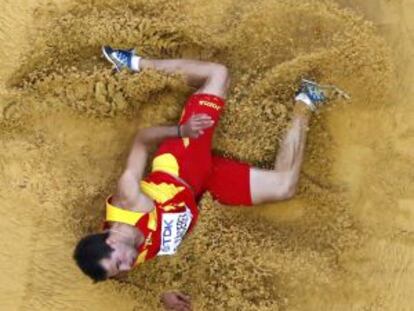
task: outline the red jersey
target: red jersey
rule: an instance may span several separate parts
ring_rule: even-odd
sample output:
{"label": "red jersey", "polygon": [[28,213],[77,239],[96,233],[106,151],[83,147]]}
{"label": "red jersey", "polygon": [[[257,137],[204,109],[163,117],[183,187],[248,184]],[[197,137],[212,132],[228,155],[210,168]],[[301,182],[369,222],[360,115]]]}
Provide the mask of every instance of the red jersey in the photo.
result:
{"label": "red jersey", "polygon": [[196,201],[206,189],[211,192],[213,196],[223,204],[238,205],[251,205],[249,177],[250,169],[248,165],[234,161],[213,156],[211,152],[212,139],[214,131],[224,106],[224,100],[217,96],[209,94],[192,94],[186,104],[179,124],[185,123],[194,114],[208,114],[215,122],[213,126],[205,130],[203,135],[197,138],[172,138],[164,140],[159,147],[152,164],[152,173],[139,183],[141,191],[154,201],[155,209],[149,213],[139,213],[126,210],[113,206],[109,198],[107,202],[107,221],[121,222],[135,226],[145,235],[145,242],[138,247],[139,255],[135,264],[139,264],[158,255],[171,255],[175,253],[186,233],[192,230],[197,221],[199,212]]}
{"label": "red jersey", "polygon": [[107,221],[115,221],[135,225],[144,235],[146,241],[138,247],[139,255],[135,264],[137,265],[158,255],[171,255],[176,253],[178,247],[187,233],[191,231],[197,221],[199,212],[194,197],[192,190],[186,185],[167,173],[159,171],[155,171],[148,175],[140,184],[141,191],[153,200],[156,208],[150,213],[140,213],[128,211],[111,205],[110,197],[107,201]]}

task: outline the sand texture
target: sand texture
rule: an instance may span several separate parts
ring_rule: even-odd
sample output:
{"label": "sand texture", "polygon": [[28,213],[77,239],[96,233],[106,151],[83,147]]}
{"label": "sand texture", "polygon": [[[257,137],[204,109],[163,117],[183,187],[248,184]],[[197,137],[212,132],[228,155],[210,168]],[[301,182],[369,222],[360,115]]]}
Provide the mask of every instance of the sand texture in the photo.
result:
{"label": "sand texture", "polygon": [[[0,54],[3,64],[0,69],[0,167],[1,227],[2,240],[1,253],[0,310],[159,310],[158,296],[163,290],[178,289],[192,295],[195,310],[393,310],[414,310],[414,111],[413,106],[414,2],[406,0],[325,0],[259,0],[255,1],[237,0],[123,0],[17,1],[5,0],[0,15]],[[312,118],[298,193],[294,200],[250,208],[221,207],[207,193],[201,203],[201,217],[194,234],[187,239],[175,257],[163,257],[143,265],[122,282],[113,281],[94,285],[77,269],[71,257],[75,243],[82,236],[99,228],[104,212],[104,200],[113,190],[124,164],[134,134],[140,127],[177,123],[184,101],[194,90],[184,84],[182,78],[149,70],[136,74],[124,72],[114,75],[99,51],[103,43],[119,47],[134,47],[143,57],[160,59],[183,57],[225,63],[231,71],[232,81],[227,106],[214,140],[214,152],[265,168],[272,166],[281,139],[291,117],[293,95],[300,79],[305,77],[339,85],[352,95],[352,101],[333,101]]]}

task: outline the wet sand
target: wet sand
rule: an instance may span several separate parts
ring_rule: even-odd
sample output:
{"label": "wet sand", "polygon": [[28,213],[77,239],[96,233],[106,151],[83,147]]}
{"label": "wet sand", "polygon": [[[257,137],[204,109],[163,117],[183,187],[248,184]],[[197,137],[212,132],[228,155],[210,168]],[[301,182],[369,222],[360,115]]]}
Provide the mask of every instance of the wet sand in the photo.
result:
{"label": "wet sand", "polygon": [[[108,1],[103,5],[90,0],[66,1],[6,1],[0,14],[0,57],[8,60],[0,70],[0,98],[2,143],[0,193],[3,202],[1,222],[3,241],[0,264],[3,273],[0,285],[0,303],[3,310],[158,310],[158,293],[170,289],[180,289],[192,295],[196,310],[414,310],[414,262],[414,173],[413,106],[414,3],[410,1],[366,1],[358,0],[318,1],[204,1]],[[132,137],[138,128],[158,124],[173,124],[179,118],[183,101],[192,92],[178,76],[167,76],[151,71],[113,75],[99,53],[99,46],[106,43],[122,47],[134,46],[144,57],[161,58],[184,57],[222,62],[228,65],[232,74],[232,84],[227,106],[215,139],[215,152],[247,161],[261,167],[270,167],[292,110],[292,96],[299,80],[306,77],[340,85],[353,96],[349,103],[338,101],[323,109],[311,122],[304,166],[297,197],[291,201],[245,209],[223,207],[204,196],[199,224],[175,257],[157,259],[134,271],[126,281],[94,285],[78,271],[71,258],[74,245],[79,237],[99,228],[106,196],[112,192],[123,165]]]}

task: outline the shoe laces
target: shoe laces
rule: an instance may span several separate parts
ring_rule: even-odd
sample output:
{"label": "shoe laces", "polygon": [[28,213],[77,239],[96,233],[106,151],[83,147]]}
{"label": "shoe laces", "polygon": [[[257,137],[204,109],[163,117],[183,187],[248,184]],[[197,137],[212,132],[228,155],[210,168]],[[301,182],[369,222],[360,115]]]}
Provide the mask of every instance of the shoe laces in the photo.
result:
{"label": "shoe laces", "polygon": [[121,62],[127,64],[128,62],[128,60],[130,56],[130,52],[119,50],[114,52],[116,56],[117,59]]}
{"label": "shoe laces", "polygon": [[315,86],[309,85],[308,87],[308,91],[310,94],[310,96],[317,100],[323,100],[325,97],[325,95],[323,91],[319,88]]}

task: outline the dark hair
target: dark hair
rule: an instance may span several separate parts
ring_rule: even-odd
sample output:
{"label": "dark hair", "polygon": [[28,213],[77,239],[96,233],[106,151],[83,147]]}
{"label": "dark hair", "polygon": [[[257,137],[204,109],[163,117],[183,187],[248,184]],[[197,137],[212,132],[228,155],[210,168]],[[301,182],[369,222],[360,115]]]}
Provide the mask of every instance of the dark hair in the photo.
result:
{"label": "dark hair", "polygon": [[104,281],[107,277],[107,273],[106,271],[99,262],[102,258],[109,258],[111,253],[113,250],[106,242],[107,237],[108,239],[109,233],[107,232],[105,233],[92,234],[82,238],[78,243],[75,249],[73,256],[77,264],[82,271],[96,282],[100,281]]}

